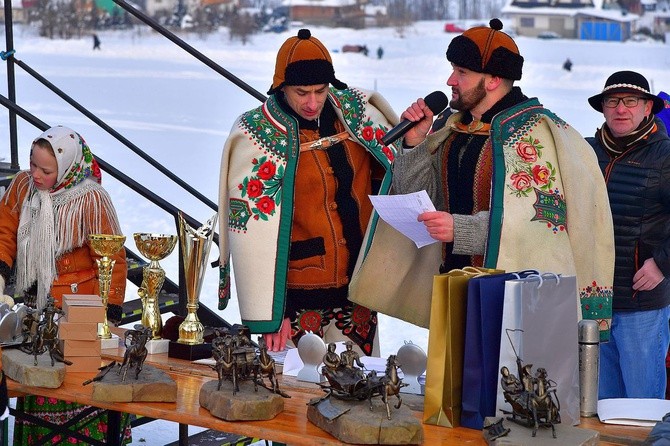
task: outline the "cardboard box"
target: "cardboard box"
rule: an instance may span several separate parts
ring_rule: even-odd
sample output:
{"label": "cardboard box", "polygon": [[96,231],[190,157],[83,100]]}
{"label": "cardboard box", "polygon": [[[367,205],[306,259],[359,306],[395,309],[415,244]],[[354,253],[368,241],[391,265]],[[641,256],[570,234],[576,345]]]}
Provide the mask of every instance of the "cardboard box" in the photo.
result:
{"label": "cardboard box", "polygon": [[64,340],[96,340],[97,338],[98,322],[70,322],[66,320],[59,321],[59,339]]}
{"label": "cardboard box", "polygon": [[65,313],[65,320],[69,322],[104,322],[104,309],[101,298],[95,295],[64,295],[62,308]]}
{"label": "cardboard box", "polygon": [[103,360],[98,356],[85,356],[69,357],[68,358],[66,354],[66,359],[72,362],[72,365],[66,365],[66,372],[98,372],[98,370],[103,364]]}
{"label": "cardboard box", "polygon": [[100,357],[101,353],[101,345],[100,340],[61,340],[61,347],[66,358],[85,356],[95,356]]}

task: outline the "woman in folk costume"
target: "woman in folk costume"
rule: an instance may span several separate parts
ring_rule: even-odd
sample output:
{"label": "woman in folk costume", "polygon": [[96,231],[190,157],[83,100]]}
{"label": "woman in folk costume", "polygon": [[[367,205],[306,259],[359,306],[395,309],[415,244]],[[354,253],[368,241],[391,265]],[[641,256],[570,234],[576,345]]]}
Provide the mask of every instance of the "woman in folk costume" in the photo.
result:
{"label": "woman in folk costume", "polygon": [[[0,295],[4,295],[4,288],[13,267],[16,275],[16,293],[24,295],[27,303],[36,307],[38,315],[44,308],[50,294],[60,308],[63,294],[99,294],[96,260],[99,256],[95,254],[88,244],[89,233],[121,234],[118,218],[110,197],[100,184],[101,172],[87,144],[81,136],[69,128],[59,126],[48,129],[32,142],[29,171],[19,172],[0,201]],[[17,409],[49,421],[71,419],[87,408],[79,404],[33,396],[18,398]],[[112,257],[116,262],[110,286],[108,312],[110,321],[120,320],[127,273],[124,249]],[[47,429],[17,418],[14,433],[14,445],[37,444],[40,437],[48,433]],[[78,423],[76,430],[98,440],[105,440],[106,415],[96,411]],[[130,442],[130,429],[128,425],[124,436],[125,442]],[[69,444],[85,444],[70,438]]]}
{"label": "woman in folk costume", "polygon": [[336,78],[329,51],[306,28],[284,43],[278,53],[270,96],[262,106],[241,115],[234,124],[223,151],[219,193],[221,272],[219,309],[225,308],[231,296],[231,255],[242,321],[255,333],[264,333],[269,350],[283,349],[289,337],[295,344],[305,332],[312,331],[328,342],[352,340],[360,353],[372,355],[377,345],[377,313],[348,301],[348,285],[367,230],[374,228],[375,221],[368,225],[373,214],[368,194],[389,192],[390,169],[397,148],[384,146],[379,140],[397,121],[397,117],[385,99],[378,94],[347,86]]}

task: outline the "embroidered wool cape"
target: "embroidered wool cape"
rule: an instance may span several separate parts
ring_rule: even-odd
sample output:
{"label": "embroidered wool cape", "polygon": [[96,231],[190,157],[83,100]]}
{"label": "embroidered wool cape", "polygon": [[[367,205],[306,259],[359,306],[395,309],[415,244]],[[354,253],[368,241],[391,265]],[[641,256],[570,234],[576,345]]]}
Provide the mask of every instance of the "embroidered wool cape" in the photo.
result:
{"label": "embroidered wool cape", "polygon": [[[608,339],[611,314],[614,253],[612,221],[606,188],[592,148],[574,129],[534,99],[529,99],[496,115],[492,121],[490,141],[483,145],[491,151],[489,164],[491,181],[488,230],[484,255],[481,266],[513,272],[530,269],[576,276],[578,287],[576,298],[581,305],[582,314],[576,316],[598,320],[602,339]],[[350,300],[380,311],[375,302],[392,301],[390,315],[427,327],[430,308],[433,275],[437,273],[442,259],[441,244],[433,244],[420,249],[392,229],[380,224],[364,261],[357,270],[350,286]],[[405,165],[413,171],[402,174],[417,190],[427,189],[438,210],[444,209],[446,181],[442,163],[447,140],[452,133],[451,124],[460,121],[462,113],[455,113],[443,128],[428,136],[424,142],[398,160],[397,165],[412,157]]]}
{"label": "embroidered wool cape", "polygon": [[[242,115],[236,121],[223,149],[219,190],[220,262],[219,309],[225,309],[231,297],[231,260],[233,266],[236,289],[242,322],[249,327],[252,333],[270,333],[277,332],[284,317],[291,231],[294,211],[294,184],[300,152],[299,128],[296,119],[282,110],[273,94],[263,105]],[[328,99],[335,109],[339,121],[343,124],[353,140],[361,144],[385,171],[378,193],[387,193],[391,184],[391,166],[397,147],[383,145],[379,140],[398,120],[397,116],[384,98],[376,93],[354,88],[339,90],[331,88]],[[374,231],[378,217],[373,213],[367,232]],[[269,165],[271,169],[259,169]]]}

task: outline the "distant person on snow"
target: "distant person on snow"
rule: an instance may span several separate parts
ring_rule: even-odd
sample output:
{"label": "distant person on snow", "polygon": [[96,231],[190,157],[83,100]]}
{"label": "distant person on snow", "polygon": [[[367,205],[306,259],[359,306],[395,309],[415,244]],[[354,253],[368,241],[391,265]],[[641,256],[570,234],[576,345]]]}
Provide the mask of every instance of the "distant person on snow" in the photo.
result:
{"label": "distant person on snow", "polygon": [[569,72],[571,69],[573,64],[569,58],[567,58],[563,64],[563,69]]}
{"label": "distant person on snow", "polygon": [[101,42],[97,34],[93,34],[93,50],[99,50],[101,49],[100,44],[101,46]]}
{"label": "distant person on snow", "polygon": [[383,145],[380,140],[399,120],[385,98],[374,92],[348,86],[335,77],[331,56],[325,46],[305,28],[282,44],[277,55],[273,81],[265,104],[241,115],[234,124],[223,150],[219,194],[221,271],[220,276],[219,309],[225,309],[231,296],[231,268],[234,274],[242,322],[254,333],[263,333],[269,351],[283,350],[289,340],[296,345],[301,336],[310,331],[322,337],[326,343],[349,340],[361,354],[379,354],[377,313],[348,300],[349,283],[366,235],[376,228],[371,222],[372,204],[367,195],[389,192],[391,180],[391,165],[396,155],[396,147]]}

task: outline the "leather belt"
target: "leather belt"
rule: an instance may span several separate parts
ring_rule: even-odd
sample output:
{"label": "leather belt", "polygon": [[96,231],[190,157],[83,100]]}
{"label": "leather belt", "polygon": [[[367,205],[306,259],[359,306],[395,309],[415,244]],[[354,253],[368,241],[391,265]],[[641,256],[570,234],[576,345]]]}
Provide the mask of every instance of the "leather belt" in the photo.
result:
{"label": "leather belt", "polygon": [[460,133],[464,133],[476,135],[490,135],[490,124],[479,121],[474,121],[469,124],[465,124],[458,122],[451,124],[451,129],[455,131]]}
{"label": "leather belt", "polygon": [[300,144],[300,152],[312,150],[324,150],[336,144],[349,138],[349,134],[346,130],[342,132],[334,135],[321,138],[315,141]]}

